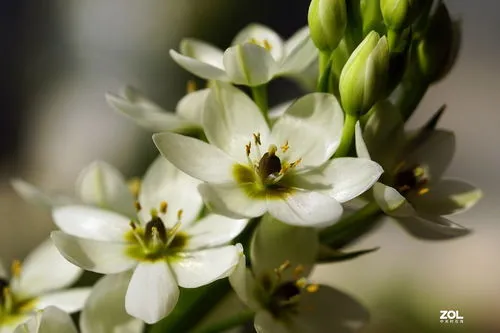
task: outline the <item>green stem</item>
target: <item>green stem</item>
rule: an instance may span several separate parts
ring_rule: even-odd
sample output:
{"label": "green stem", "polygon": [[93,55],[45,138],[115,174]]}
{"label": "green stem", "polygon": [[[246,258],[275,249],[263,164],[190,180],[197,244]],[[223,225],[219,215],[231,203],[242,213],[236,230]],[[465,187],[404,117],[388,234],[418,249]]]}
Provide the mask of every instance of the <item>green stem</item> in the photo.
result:
{"label": "green stem", "polygon": [[270,125],[270,121],[268,113],[268,103],[267,88],[267,84],[262,84],[264,85],[254,86],[256,87],[251,87],[252,95],[254,102],[256,103],[265,119],[268,124],[269,125]]}
{"label": "green stem", "polygon": [[216,333],[223,332],[229,329],[243,325],[250,321],[254,318],[255,313],[250,310],[246,310],[235,315],[231,317],[227,318],[207,327],[203,327],[197,330],[193,331],[193,333]]}
{"label": "green stem", "polygon": [[359,210],[352,214],[345,217],[332,226],[325,229],[320,233],[320,238],[321,242],[330,246],[336,249],[340,249],[348,245],[370,231],[379,221],[378,217],[383,214],[383,213],[375,202],[371,202]]}
{"label": "green stem", "polygon": [[319,53],[319,69],[318,78],[319,80],[322,76],[328,65],[328,64],[330,57],[331,54],[329,52],[321,51]]}
{"label": "green stem", "polygon": [[355,125],[358,119],[355,115],[345,114],[345,118],[343,130],[340,144],[336,152],[334,157],[344,157],[348,155],[350,151],[355,131]]}

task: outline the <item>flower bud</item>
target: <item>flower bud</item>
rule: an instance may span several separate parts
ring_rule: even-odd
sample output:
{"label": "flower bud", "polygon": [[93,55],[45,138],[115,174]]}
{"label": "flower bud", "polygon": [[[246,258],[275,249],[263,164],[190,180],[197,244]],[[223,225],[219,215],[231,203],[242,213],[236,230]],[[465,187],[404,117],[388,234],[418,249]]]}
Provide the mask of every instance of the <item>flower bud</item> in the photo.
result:
{"label": "flower bud", "polygon": [[389,30],[400,31],[408,27],[419,15],[421,10],[422,4],[425,1],[419,0],[380,0],[380,6],[382,14],[385,24]]}
{"label": "flower bud", "polygon": [[344,35],[347,23],[347,16],[345,0],[312,0],[310,4],[308,15],[308,22],[310,30],[310,34],[311,38],[318,49],[323,52],[332,52],[337,46]]}
{"label": "flower bud", "polygon": [[385,36],[381,38],[376,32],[371,31],[353,52],[341,72],[339,86],[341,101],[345,112],[352,115],[361,115],[367,112],[385,92],[389,62],[389,50],[387,40]]}
{"label": "flower bud", "polygon": [[381,12],[380,5],[380,0],[360,0],[360,10],[362,22],[363,32],[363,36],[367,35],[371,31],[373,30],[381,34],[385,33],[385,28]]}

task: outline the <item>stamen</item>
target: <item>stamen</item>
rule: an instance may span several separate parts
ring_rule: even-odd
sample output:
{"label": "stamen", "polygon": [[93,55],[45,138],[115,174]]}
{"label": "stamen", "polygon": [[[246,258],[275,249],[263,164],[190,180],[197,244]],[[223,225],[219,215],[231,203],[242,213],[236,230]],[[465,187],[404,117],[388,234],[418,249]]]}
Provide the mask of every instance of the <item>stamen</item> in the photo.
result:
{"label": "stamen", "polygon": [[136,211],[137,212],[139,212],[142,208],[142,207],[139,201],[135,201],[134,204]]}
{"label": "stamen", "polygon": [[263,42],[263,45],[266,50],[271,51],[272,47],[272,46],[266,38]]}
{"label": "stamen", "polygon": [[147,251],[147,247],[144,241],[137,231],[137,225],[132,221],[131,220],[129,224],[132,229],[132,233],[134,237],[142,248]]}
{"label": "stamen", "polygon": [[141,187],[141,179],[136,177],[133,178],[129,180],[127,185],[128,185],[129,190],[135,198],[137,198],[139,194]]}
{"label": "stamen", "polygon": [[178,222],[176,223],[179,223],[182,219],[183,213],[183,209],[179,209],[177,213],[177,218]]}
{"label": "stamen", "polygon": [[280,147],[283,153],[287,152],[290,147],[289,146],[288,140],[287,140],[284,145],[283,145]]}
{"label": "stamen", "polygon": [[420,189],[419,188],[418,195],[420,195],[420,196],[425,194],[429,192],[430,189],[426,187],[424,187]]}
{"label": "stamen", "polygon": [[162,201],[160,204],[160,209],[159,209],[162,214],[166,214],[168,209],[168,203],[166,201]]}
{"label": "stamen", "polygon": [[15,260],[12,262],[11,269],[12,277],[14,278],[18,278],[20,277],[22,268],[21,263],[19,260]]}
{"label": "stamen", "polygon": [[293,168],[297,166],[302,162],[302,158],[300,158],[290,164],[290,168]]}
{"label": "stamen", "polygon": [[196,91],[197,90],[197,86],[195,81],[193,80],[189,80],[187,81],[186,90],[188,94]]}
{"label": "stamen", "polygon": [[[172,242],[175,238],[180,228],[181,224],[181,223],[179,220],[172,228],[168,230],[167,235],[167,239],[166,246],[168,247]],[[180,211],[182,211],[181,209]]]}
{"label": "stamen", "polygon": [[295,279],[297,279],[303,274],[304,270],[304,266],[303,265],[299,265],[294,268],[294,270],[293,275]]}
{"label": "stamen", "polygon": [[249,142],[246,146],[245,144],[245,148],[247,157],[249,157],[251,152],[251,142]]}
{"label": "stamen", "polygon": [[319,289],[319,285],[317,284],[309,284],[306,288],[305,290],[310,293],[314,293],[318,291]]}
{"label": "stamen", "polygon": [[260,146],[261,144],[261,134],[259,133],[253,133],[254,141],[256,145]]}
{"label": "stamen", "polygon": [[252,37],[249,41],[249,43],[256,44],[254,45],[259,45],[258,40],[257,42],[256,38]]}
{"label": "stamen", "polygon": [[282,272],[289,268],[291,265],[290,261],[288,260],[287,260],[279,266],[278,270]]}

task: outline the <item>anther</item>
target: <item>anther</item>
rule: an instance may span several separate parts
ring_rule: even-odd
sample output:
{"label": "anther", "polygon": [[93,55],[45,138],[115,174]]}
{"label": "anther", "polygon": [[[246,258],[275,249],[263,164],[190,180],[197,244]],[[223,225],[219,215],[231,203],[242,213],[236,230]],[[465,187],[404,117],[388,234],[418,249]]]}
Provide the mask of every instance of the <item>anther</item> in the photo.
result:
{"label": "anther", "polygon": [[259,133],[253,133],[254,141],[256,145],[260,146],[261,144],[261,134]]}
{"label": "anther", "polygon": [[136,212],[139,212],[142,208],[142,207],[139,201],[135,201],[134,204],[134,206],[136,210]]}
{"label": "anther", "polygon": [[287,140],[284,145],[283,145],[280,147],[283,153],[287,152],[290,147],[289,146],[288,140]]}
{"label": "anther", "polygon": [[21,263],[19,260],[15,260],[12,262],[11,269],[12,277],[19,278],[19,277],[21,274],[21,270],[22,268]]}
{"label": "anther", "polygon": [[193,80],[188,80],[186,86],[186,90],[188,94],[196,91],[197,90],[197,86],[195,81]]}
{"label": "anther", "polygon": [[430,189],[426,187],[419,189],[418,194],[419,196],[420,194],[420,196],[425,194],[429,192]]}
{"label": "anther", "polygon": [[130,179],[127,184],[130,192],[131,192],[135,199],[136,198],[137,198],[139,194],[141,186],[141,181],[139,178],[135,177],[135,178]]}
{"label": "anther", "polygon": [[303,277],[299,279],[295,282],[295,284],[298,288],[303,289],[307,287],[308,286],[308,282],[306,278],[304,277]]}
{"label": "anther", "polygon": [[288,260],[287,260],[281,264],[278,268],[278,270],[282,272],[289,268],[291,265],[290,261]]}
{"label": "anther", "polygon": [[181,219],[182,221],[183,212],[182,208],[181,210],[180,208],[177,212],[177,217],[178,223]]}
{"label": "anther", "polygon": [[319,285],[317,284],[309,284],[305,289],[306,291],[310,293],[314,293],[318,291],[319,289]]}
{"label": "anther", "polygon": [[272,48],[272,46],[266,38],[263,42],[263,45],[266,50],[270,51]]}
{"label": "anther", "polygon": [[247,157],[249,157],[251,152],[251,142],[249,142],[246,146],[245,144],[245,148]]}
{"label": "anther", "polygon": [[162,201],[160,204],[160,208],[159,209],[162,214],[166,214],[168,209],[168,203],[166,201]]}

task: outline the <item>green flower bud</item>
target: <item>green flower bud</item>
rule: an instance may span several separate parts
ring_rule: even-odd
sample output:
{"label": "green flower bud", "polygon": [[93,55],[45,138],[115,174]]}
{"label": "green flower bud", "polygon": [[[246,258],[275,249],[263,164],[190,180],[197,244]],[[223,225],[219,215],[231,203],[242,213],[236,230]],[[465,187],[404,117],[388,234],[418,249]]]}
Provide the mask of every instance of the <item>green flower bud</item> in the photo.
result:
{"label": "green flower bud", "polygon": [[344,35],[347,23],[347,16],[345,0],[312,0],[310,4],[308,15],[308,20],[311,38],[318,49],[323,52],[332,52],[337,46]]}
{"label": "green flower bud", "polygon": [[420,14],[424,6],[427,1],[423,0],[380,0],[380,6],[383,18],[386,25],[388,29],[396,31],[400,31],[408,27]]}
{"label": "green flower bud", "polygon": [[372,31],[365,38],[354,51],[343,68],[340,77],[339,88],[342,105],[346,113],[359,116],[367,112],[381,97],[385,93],[389,60],[389,50],[387,40],[385,36],[381,38],[376,32]]}
{"label": "green flower bud", "polygon": [[363,32],[363,36],[366,36],[370,31],[374,30],[380,34],[384,34],[386,29],[385,28],[381,12],[380,5],[380,0],[360,0],[360,11],[362,20]]}

